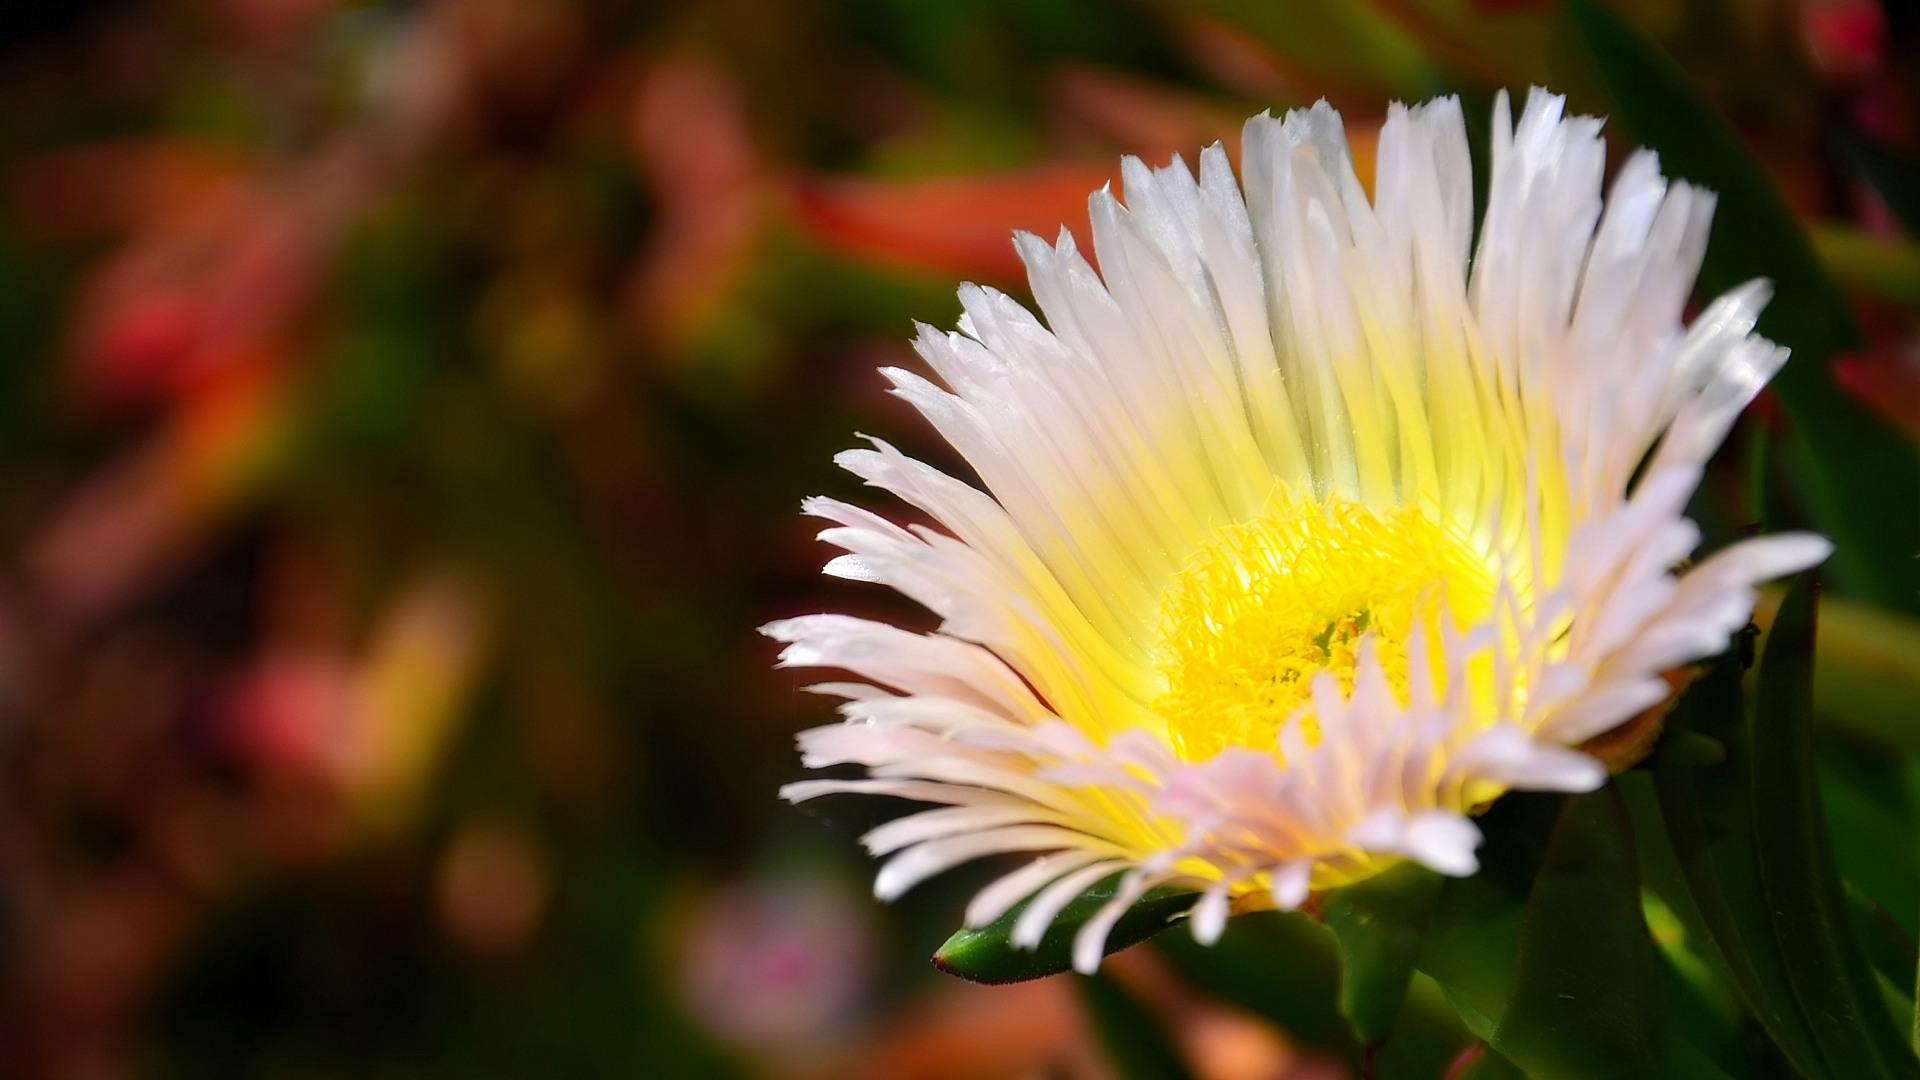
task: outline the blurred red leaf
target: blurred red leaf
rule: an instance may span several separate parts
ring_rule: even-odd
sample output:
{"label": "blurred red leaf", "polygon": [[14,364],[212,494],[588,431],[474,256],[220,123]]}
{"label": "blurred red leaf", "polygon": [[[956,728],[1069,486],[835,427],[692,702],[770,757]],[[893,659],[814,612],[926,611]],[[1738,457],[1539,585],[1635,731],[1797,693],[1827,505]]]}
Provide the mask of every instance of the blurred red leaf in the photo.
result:
{"label": "blurred red leaf", "polygon": [[11,196],[28,228],[51,240],[90,240],[130,227],[159,222],[227,193],[248,167],[243,157],[228,148],[172,138],[129,138],[86,143],[40,152],[17,163],[10,178]]}
{"label": "blurred red leaf", "polygon": [[1920,441],[1920,351],[1910,350],[1904,352],[1878,351],[1840,356],[1833,361],[1832,370],[1835,381],[1861,403],[1915,439]]}
{"label": "blurred red leaf", "polygon": [[218,13],[224,28],[236,44],[266,52],[280,51],[295,47],[306,37],[314,33],[318,25],[334,9],[340,6],[340,0],[225,0]]}
{"label": "blurred red leaf", "polygon": [[1801,37],[1814,68],[1825,78],[1837,80],[1853,80],[1872,75],[1879,68],[1887,34],[1885,14],[1877,0],[1801,0],[1796,6]]}
{"label": "blurred red leaf", "polygon": [[355,692],[352,658],[326,651],[270,653],[237,677],[222,703],[234,749],[252,764],[269,774],[285,772],[314,776],[336,786],[344,751],[340,748],[354,722]]}
{"label": "blurred red leaf", "polygon": [[71,349],[78,385],[88,405],[111,412],[178,398],[212,369],[275,330],[301,309],[315,288],[322,244],[313,210],[296,192],[252,185],[211,192],[191,211],[148,227],[98,267],[84,285],[75,319]]}
{"label": "blurred red leaf", "polygon": [[119,1075],[113,1064],[122,1050],[121,1040],[155,974],[185,927],[188,901],[177,883],[148,867],[128,867],[99,877],[79,887],[64,890],[23,940],[29,945],[17,976],[28,1004],[20,1032],[30,1043],[28,1054],[37,1076],[76,1077]]}

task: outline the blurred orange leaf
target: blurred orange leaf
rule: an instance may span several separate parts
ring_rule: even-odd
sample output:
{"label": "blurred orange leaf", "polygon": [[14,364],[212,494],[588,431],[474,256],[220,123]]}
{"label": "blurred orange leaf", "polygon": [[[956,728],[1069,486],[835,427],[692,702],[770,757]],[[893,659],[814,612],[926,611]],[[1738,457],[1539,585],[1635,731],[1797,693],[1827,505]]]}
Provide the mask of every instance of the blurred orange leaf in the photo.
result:
{"label": "blurred orange leaf", "polygon": [[726,71],[704,60],[685,56],[664,59],[643,77],[634,104],[630,137],[653,188],[659,214],[654,232],[634,271],[629,298],[640,330],[675,352],[688,348],[704,333],[748,267],[764,220],[760,161],[747,128],[740,91]]}
{"label": "blurred orange leaf", "polygon": [[166,424],[153,437],[91,473],[42,526],[29,548],[28,565],[54,608],[65,616],[84,621],[104,613],[136,596],[185,557],[250,492],[267,471],[288,434],[286,384],[278,347],[263,345],[233,352],[194,383]]}
{"label": "blurred orange leaf", "polygon": [[1109,165],[1051,164],[1013,172],[896,181],[847,177],[802,179],[792,185],[790,203],[798,221],[823,243],[840,252],[936,273],[1005,283],[1021,281],[1024,271],[1011,242],[1012,231],[1022,228],[1050,239],[1064,223],[1083,239],[1088,235],[1087,196],[1117,177],[1117,169]]}
{"label": "blurred orange leaf", "polygon": [[1199,148],[1221,140],[1236,159],[1244,114],[1238,106],[1229,108],[1210,103],[1186,89],[1125,73],[1080,66],[1066,68],[1055,77],[1051,88],[1052,106],[1062,120],[1111,138],[1119,151],[1141,157],[1158,166],[1177,153],[1192,163]]}

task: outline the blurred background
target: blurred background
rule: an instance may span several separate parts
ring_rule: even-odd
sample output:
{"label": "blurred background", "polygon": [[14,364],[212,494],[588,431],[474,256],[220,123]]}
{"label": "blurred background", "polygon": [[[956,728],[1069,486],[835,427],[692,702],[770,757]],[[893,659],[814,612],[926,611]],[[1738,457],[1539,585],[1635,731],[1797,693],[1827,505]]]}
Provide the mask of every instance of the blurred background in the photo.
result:
{"label": "blurred background", "polygon": [[[926,616],[880,591],[822,579],[803,494],[866,498],[829,461],[863,430],[963,472],[873,372],[910,357],[911,319],[950,325],[961,278],[1023,292],[1009,230],[1085,229],[1085,199],[1129,152],[1158,161],[1236,136],[1245,115],[1329,99],[1344,111],[1364,175],[1385,103],[1459,92],[1480,125],[1496,88],[1548,82],[1596,113],[1609,102],[1556,4],[1516,0],[15,0],[0,9],[0,1076],[68,1080],[144,1077],[1110,1077],[1071,985],[1060,978],[992,992],[940,977],[925,961],[992,866],[950,875],[889,908],[873,903],[855,836],[894,811],[874,800],[785,808],[774,790],[800,773],[790,735],[831,715],[753,630],[776,616],[841,609],[927,626]],[[1764,165],[1868,331],[1865,347],[1809,361],[1884,425],[1920,437],[1920,252],[1899,222],[1918,193],[1881,183],[1915,150],[1920,5],[1910,0],[1639,0],[1616,9],[1676,57]],[[1194,991],[1178,944],[1127,953],[1115,967],[1208,1080],[1350,1076],[1324,948],[1309,941],[1294,967],[1262,975],[1304,996],[1265,1013]],[[1756,519],[1750,452],[1782,422],[1763,400],[1696,507],[1712,534]],[[1914,633],[1910,618],[1861,608],[1863,648]]]}

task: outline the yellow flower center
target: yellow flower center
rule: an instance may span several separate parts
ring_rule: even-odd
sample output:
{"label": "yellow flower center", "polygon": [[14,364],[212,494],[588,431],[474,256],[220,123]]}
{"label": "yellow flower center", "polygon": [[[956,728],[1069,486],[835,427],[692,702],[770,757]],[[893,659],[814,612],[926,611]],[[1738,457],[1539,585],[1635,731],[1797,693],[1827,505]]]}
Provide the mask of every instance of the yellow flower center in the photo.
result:
{"label": "yellow flower center", "polygon": [[1177,572],[1162,598],[1157,666],[1168,686],[1155,703],[1174,748],[1187,760],[1205,760],[1230,745],[1275,751],[1280,727],[1309,701],[1311,679],[1322,670],[1335,676],[1346,691],[1352,690],[1361,639],[1370,636],[1389,681],[1404,699],[1409,671],[1408,644],[1415,626],[1426,626],[1437,686],[1441,686],[1439,624],[1444,612],[1457,629],[1482,621],[1492,607],[1495,580],[1484,558],[1457,530],[1410,506],[1381,511],[1345,499],[1299,500],[1283,494],[1257,519],[1223,528]]}

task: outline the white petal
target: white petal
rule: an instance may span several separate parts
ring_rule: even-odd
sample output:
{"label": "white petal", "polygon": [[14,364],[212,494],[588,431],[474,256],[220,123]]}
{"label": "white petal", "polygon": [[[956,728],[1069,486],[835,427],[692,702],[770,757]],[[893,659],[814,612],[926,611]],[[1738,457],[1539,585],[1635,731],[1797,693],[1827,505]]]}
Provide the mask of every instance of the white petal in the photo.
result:
{"label": "white petal", "polygon": [[1203,945],[1210,945],[1216,942],[1223,932],[1230,912],[1229,880],[1221,879],[1205,890],[1193,910],[1191,920],[1191,931],[1196,941]]}
{"label": "white petal", "polygon": [[923,843],[895,856],[883,866],[876,878],[874,890],[876,897],[883,900],[895,899],[925,879],[952,867],[990,854],[1054,849],[1074,846],[1082,839],[1078,833],[1054,826],[1026,825],[995,829]]}
{"label": "white petal", "polygon": [[1030,804],[1005,804],[999,805],[953,807],[910,814],[875,827],[860,838],[870,855],[885,855],[911,845],[986,829],[1022,824],[1050,823],[1051,814]]}
{"label": "white petal", "polygon": [[1072,949],[1072,962],[1075,970],[1084,975],[1092,975],[1097,969],[1104,956],[1106,940],[1114,925],[1127,911],[1153,884],[1152,878],[1136,872],[1122,882],[1114,897],[1103,906],[1076,934]]}
{"label": "white petal", "polygon": [[1314,861],[1309,859],[1296,859],[1273,869],[1271,891],[1275,905],[1281,910],[1289,911],[1297,909],[1307,898]]}
{"label": "white petal", "polygon": [[1065,875],[1037,894],[1016,921],[1009,939],[1014,948],[1031,950],[1038,947],[1046,932],[1060,912],[1093,885],[1121,869],[1116,863],[1100,862]]}
{"label": "white petal", "polygon": [[1084,851],[1067,851],[1037,859],[1005,875],[981,890],[969,903],[964,920],[968,927],[978,927],[990,923],[1052,881],[1101,857],[1095,853]]}
{"label": "white petal", "polygon": [[1002,793],[979,788],[916,780],[860,778],[843,780],[827,779],[800,781],[784,785],[779,792],[781,798],[797,803],[830,794],[853,793],[886,796],[919,801],[971,805],[1004,801],[1010,797]]}
{"label": "white petal", "polygon": [[1438,872],[1452,876],[1469,876],[1478,870],[1478,863],[1474,853],[1482,838],[1479,829],[1464,816],[1446,811],[1431,810],[1412,815],[1406,826],[1405,853]]}
{"label": "white petal", "polygon": [[1666,682],[1656,677],[1606,684],[1591,689],[1575,701],[1557,711],[1542,724],[1541,733],[1565,744],[1579,743],[1619,725],[1644,710],[1662,701],[1673,692]]}

